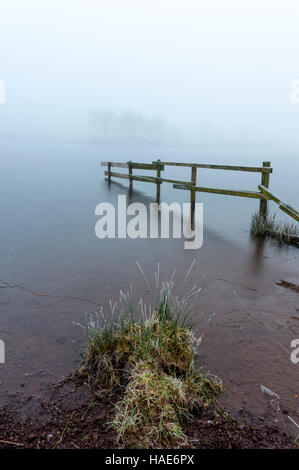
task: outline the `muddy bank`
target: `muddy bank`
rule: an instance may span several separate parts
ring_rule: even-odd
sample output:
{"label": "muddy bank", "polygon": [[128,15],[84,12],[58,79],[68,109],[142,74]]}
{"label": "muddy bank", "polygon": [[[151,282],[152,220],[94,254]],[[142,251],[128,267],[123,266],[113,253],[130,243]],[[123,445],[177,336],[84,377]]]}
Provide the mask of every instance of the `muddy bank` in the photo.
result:
{"label": "muddy bank", "polygon": [[[100,399],[95,397],[81,378],[73,378],[57,385],[48,386],[40,393],[27,397],[18,393],[11,397],[10,404],[0,409],[0,448],[11,448],[56,449],[119,448],[114,433],[109,425],[117,396],[107,397]],[[194,416],[193,420],[185,423],[185,433],[196,448],[202,449],[241,448],[245,449],[270,448],[281,448],[286,449],[297,448],[294,439],[279,427],[268,423],[266,416],[254,416],[242,409],[243,420],[241,416],[237,419],[231,418],[228,411],[220,408],[216,404],[215,409],[206,409],[202,412]]]}

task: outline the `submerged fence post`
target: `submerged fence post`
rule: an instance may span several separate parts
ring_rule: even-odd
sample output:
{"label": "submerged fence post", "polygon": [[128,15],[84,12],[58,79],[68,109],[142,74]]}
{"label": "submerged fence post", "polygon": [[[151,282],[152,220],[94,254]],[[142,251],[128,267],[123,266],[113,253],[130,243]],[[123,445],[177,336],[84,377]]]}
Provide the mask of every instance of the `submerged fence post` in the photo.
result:
{"label": "submerged fence post", "polygon": [[[196,194],[195,190],[191,190],[190,193],[190,197],[191,217],[191,228],[193,228],[194,222],[194,214],[195,208]],[[197,170],[196,166],[192,166],[191,171],[191,180],[192,186],[196,187],[197,177]]]}
{"label": "submerged fence post", "polygon": [[[268,205],[268,201],[265,199],[261,199],[260,202],[259,216],[265,218],[267,217]],[[269,187],[270,172],[262,172],[261,183],[261,185],[267,188]],[[267,161],[262,163],[264,168],[268,168],[271,166],[271,162]]]}
{"label": "submerged fence post", "polygon": [[128,163],[129,173],[128,171],[129,177],[129,190],[132,191],[133,187],[133,180],[134,179],[130,178],[130,174],[132,176],[133,171],[132,167],[132,163],[130,160]]}
{"label": "submerged fence post", "polygon": [[[160,203],[160,188],[161,184],[157,179],[156,194],[156,201],[159,205]],[[161,176],[161,167],[159,162],[161,161],[160,159],[156,161],[157,167],[157,178],[160,178]]]}
{"label": "submerged fence post", "polygon": [[111,183],[111,162],[108,162],[108,183]]}

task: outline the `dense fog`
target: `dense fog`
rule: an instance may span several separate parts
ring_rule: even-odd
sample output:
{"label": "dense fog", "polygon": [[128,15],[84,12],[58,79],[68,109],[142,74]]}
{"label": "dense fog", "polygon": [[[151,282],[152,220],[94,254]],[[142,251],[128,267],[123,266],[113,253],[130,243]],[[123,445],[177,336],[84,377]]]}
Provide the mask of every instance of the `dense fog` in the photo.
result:
{"label": "dense fog", "polygon": [[211,146],[222,148],[227,145],[278,146],[296,148],[299,142],[298,132],[299,118],[299,62],[298,58],[299,30],[299,4],[297,0],[254,0],[250,2],[237,0],[62,0],[2,0],[0,10],[0,78],[5,85],[5,103],[0,103],[0,139],[10,141],[87,142],[124,145]]}

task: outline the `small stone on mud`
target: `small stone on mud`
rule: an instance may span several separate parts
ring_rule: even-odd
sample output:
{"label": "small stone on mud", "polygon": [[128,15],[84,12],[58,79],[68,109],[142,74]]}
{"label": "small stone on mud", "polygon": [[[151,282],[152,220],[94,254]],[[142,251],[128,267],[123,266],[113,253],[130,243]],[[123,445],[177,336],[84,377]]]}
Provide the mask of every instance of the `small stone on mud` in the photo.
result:
{"label": "small stone on mud", "polygon": [[99,420],[101,420],[105,418],[107,414],[107,410],[103,409],[98,415],[99,416],[97,416]]}
{"label": "small stone on mud", "polygon": [[213,425],[215,423],[211,420],[206,420],[208,421],[203,421],[202,424],[203,427],[205,427]]}

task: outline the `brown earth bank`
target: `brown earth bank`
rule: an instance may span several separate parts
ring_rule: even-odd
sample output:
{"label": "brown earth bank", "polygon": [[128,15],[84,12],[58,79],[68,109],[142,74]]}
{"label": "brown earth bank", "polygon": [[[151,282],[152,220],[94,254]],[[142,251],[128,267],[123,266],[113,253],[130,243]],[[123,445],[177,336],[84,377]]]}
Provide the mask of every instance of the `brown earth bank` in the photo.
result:
{"label": "brown earth bank", "polygon": [[[113,412],[117,396],[96,396],[90,389],[87,383],[80,377],[71,377],[55,385],[48,386],[38,394],[26,397],[19,394],[11,394],[9,405],[3,407],[0,411],[0,449],[8,448],[21,449],[27,448],[38,449],[117,449],[122,448],[121,444],[116,442],[114,432],[109,425]],[[194,415],[192,420],[185,423],[184,430],[193,448],[204,449],[291,449],[298,448],[293,438],[274,425],[267,423],[264,417],[254,416],[242,409],[244,420],[230,418],[228,410],[220,409],[215,405],[213,409],[209,407]]]}

